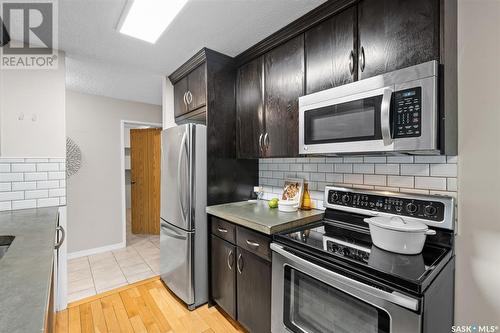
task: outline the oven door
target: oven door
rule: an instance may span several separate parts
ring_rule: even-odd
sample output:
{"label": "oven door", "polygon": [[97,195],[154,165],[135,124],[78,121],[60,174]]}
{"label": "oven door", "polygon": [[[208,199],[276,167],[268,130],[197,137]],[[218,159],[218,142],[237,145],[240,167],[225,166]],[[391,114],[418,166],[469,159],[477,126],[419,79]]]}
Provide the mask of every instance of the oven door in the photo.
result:
{"label": "oven door", "polygon": [[324,100],[324,96],[319,96],[316,102],[313,95],[308,96],[307,103],[300,104],[299,117],[299,153],[303,154],[320,153],[341,153],[387,151],[393,150],[393,144],[391,136],[391,99],[394,89],[393,85],[382,88],[366,91],[360,93]]}
{"label": "oven door", "polygon": [[421,317],[419,313],[419,300],[394,291],[389,292],[350,278],[310,262],[288,251],[279,244],[271,243],[273,254],[272,291],[272,333],[292,332],[299,333],[357,332],[370,333],[421,332]]}

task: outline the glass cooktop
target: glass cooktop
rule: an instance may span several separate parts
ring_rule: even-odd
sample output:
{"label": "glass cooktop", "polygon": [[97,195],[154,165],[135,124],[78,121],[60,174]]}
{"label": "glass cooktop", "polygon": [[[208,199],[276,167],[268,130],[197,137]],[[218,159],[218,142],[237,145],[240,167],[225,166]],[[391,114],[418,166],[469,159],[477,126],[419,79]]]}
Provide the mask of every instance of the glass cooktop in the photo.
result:
{"label": "glass cooktop", "polygon": [[369,231],[355,228],[346,228],[328,221],[323,221],[302,228],[296,231],[275,236],[275,240],[285,243],[299,250],[306,250],[318,253],[323,258],[342,261],[345,265],[350,265],[379,278],[392,280],[394,282],[419,292],[423,289],[422,285],[432,272],[447,255],[450,251],[449,248],[426,244],[421,254],[415,255],[398,254],[381,249],[372,244]]}

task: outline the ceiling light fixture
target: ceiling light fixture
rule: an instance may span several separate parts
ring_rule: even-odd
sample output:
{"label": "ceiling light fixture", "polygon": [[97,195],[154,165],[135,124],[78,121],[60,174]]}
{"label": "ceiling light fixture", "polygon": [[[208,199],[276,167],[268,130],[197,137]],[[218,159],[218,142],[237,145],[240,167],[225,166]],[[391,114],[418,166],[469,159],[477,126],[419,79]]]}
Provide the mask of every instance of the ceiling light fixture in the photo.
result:
{"label": "ceiling light fixture", "polygon": [[189,0],[129,0],[123,12],[119,23],[117,29],[120,33],[149,42],[153,45]]}

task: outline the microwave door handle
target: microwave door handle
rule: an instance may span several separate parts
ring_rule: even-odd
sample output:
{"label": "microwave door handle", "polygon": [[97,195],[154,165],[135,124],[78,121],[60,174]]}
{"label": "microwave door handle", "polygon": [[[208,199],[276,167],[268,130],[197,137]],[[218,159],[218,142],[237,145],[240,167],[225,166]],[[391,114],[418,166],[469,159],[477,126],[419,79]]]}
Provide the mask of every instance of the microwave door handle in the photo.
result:
{"label": "microwave door handle", "polygon": [[381,131],[384,146],[390,146],[393,142],[391,135],[390,113],[391,109],[391,99],[393,91],[393,88],[388,87],[383,90],[383,96],[381,104],[381,111],[380,115]]}

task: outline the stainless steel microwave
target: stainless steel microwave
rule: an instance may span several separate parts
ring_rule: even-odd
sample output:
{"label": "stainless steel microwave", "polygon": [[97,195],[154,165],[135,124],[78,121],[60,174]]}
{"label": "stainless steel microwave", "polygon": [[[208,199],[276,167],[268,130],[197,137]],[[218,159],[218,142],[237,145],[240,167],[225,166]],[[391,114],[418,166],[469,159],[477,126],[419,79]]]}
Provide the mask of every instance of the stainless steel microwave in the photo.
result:
{"label": "stainless steel microwave", "polygon": [[299,154],[335,154],[389,152],[432,154],[439,154],[439,128],[440,124],[438,102],[438,64],[435,60],[417,65],[304,96],[299,98]]}

